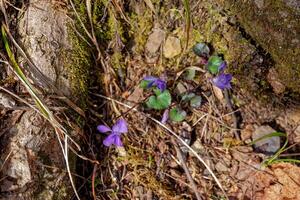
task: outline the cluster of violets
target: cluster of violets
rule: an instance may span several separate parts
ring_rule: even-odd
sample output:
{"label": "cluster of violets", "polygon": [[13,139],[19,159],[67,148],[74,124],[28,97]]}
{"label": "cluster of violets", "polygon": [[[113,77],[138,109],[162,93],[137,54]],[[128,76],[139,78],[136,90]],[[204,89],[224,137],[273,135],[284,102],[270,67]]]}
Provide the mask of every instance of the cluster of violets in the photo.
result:
{"label": "cluster of violets", "polygon": [[212,84],[214,84],[214,85],[222,90],[231,88],[231,84],[230,83],[232,79],[232,75],[230,74],[225,74],[224,71],[226,69],[227,65],[226,61],[225,61],[220,57],[216,55],[211,55],[210,57],[210,50],[208,46],[204,43],[197,43],[193,48],[194,53],[200,57],[201,59],[200,63],[205,65],[208,71],[214,76],[211,80]]}
{"label": "cluster of violets", "polygon": [[[146,103],[146,106],[151,109],[160,110],[164,110],[162,116],[161,123],[166,123],[169,118],[173,121],[177,121],[178,122],[184,120],[186,112],[177,107],[169,108],[171,105],[171,94],[167,89],[167,85],[166,81],[162,78],[151,76],[147,76],[140,82],[140,87],[144,89],[152,89],[153,93],[148,99]],[[201,58],[201,63],[205,65],[208,71],[214,76],[210,79],[211,83],[222,90],[228,89],[232,88],[231,87],[232,74],[223,73],[227,66],[227,63],[220,57],[216,55],[209,55],[210,51],[208,46],[203,43],[199,43],[193,46],[193,52]],[[121,139],[121,135],[128,132],[127,122],[123,119],[119,119],[111,128],[105,125],[99,125],[97,128],[99,132],[104,133],[109,133],[109,135],[104,139],[103,144],[108,147],[114,145],[119,147],[124,145],[123,144]],[[185,94],[182,98],[187,99],[196,104],[199,105],[201,104],[201,97],[194,94],[194,93]],[[193,102],[193,98],[195,99]]]}

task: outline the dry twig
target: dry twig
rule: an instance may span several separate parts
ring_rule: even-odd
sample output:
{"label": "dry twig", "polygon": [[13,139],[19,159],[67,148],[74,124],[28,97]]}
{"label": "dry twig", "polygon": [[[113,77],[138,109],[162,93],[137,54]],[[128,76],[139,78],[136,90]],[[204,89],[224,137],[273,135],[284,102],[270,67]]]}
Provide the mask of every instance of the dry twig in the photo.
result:
{"label": "dry twig", "polygon": [[187,166],[184,158],[181,151],[178,146],[178,145],[173,138],[171,140],[175,148],[177,155],[178,158],[180,163],[184,170],[187,177],[196,196],[197,200],[202,200],[202,198],[198,191],[197,186],[192,177]]}

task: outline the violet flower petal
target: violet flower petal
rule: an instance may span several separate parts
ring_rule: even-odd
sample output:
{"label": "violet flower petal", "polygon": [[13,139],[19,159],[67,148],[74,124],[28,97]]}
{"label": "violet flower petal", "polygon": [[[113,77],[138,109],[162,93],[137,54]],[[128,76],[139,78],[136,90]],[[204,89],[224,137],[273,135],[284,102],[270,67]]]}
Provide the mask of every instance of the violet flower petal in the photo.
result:
{"label": "violet flower petal", "polygon": [[231,87],[230,80],[231,82],[232,76],[231,74],[221,74],[212,79],[212,83],[219,88],[223,90],[224,89],[230,89]]}
{"label": "violet flower petal", "polygon": [[159,79],[157,80],[156,80],[154,84],[156,85],[158,89],[162,92],[166,89],[166,82],[160,79]]}
{"label": "violet flower petal", "polygon": [[167,121],[169,117],[169,111],[170,110],[166,109],[163,114],[161,121],[162,124],[165,124]]}
{"label": "violet flower petal", "polygon": [[109,135],[103,140],[103,144],[108,147],[115,143],[116,137],[121,137],[117,134],[113,133]]}
{"label": "violet flower petal", "polygon": [[220,73],[221,72],[222,72],[226,69],[227,65],[226,61],[222,62],[222,63],[219,67],[218,69]]}
{"label": "violet flower petal", "polygon": [[97,130],[102,133],[104,133],[112,131],[110,127],[103,125],[99,125],[98,127],[97,125]]}
{"label": "violet flower petal", "polygon": [[124,119],[119,119],[112,128],[112,131],[115,133],[124,133],[128,132],[127,123]]}
{"label": "violet flower petal", "polygon": [[151,88],[154,84],[155,86],[155,81],[150,81],[147,86],[147,88]]}
{"label": "violet flower petal", "polygon": [[121,140],[121,136],[120,135],[116,135],[114,138],[114,144],[119,147],[122,146],[123,146],[123,144]]}

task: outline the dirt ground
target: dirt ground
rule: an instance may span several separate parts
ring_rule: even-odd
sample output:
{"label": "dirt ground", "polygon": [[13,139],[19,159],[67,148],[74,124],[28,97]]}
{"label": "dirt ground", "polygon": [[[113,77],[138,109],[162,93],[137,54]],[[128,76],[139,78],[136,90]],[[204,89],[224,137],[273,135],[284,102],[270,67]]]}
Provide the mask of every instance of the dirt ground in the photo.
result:
{"label": "dirt ground", "polygon": [[[5,46],[1,44],[0,99],[0,144],[1,148],[0,171],[0,199],[76,199],[76,191],[81,199],[138,199],[142,200],[161,199],[242,199],[269,200],[300,199],[300,170],[299,166],[300,118],[299,93],[289,88],[279,77],[274,56],[244,29],[238,17],[217,1],[163,1],[155,0],[133,1],[102,0],[88,1],[75,0],[70,1],[30,1],[26,2],[2,1],[2,38],[4,42],[3,30],[8,33],[9,45],[18,63],[42,100],[42,105],[26,86]],[[172,107],[181,106],[186,112],[186,118],[179,122],[169,120],[164,124],[160,123],[164,110],[149,109],[145,104],[152,93],[139,87],[141,82],[148,75],[163,77],[172,96]],[[212,84],[212,77],[202,59],[193,52],[193,46],[198,43],[207,43],[211,55],[218,55],[227,62],[226,73],[232,74],[231,90],[223,91]],[[123,147],[102,145],[106,136],[96,129],[101,123],[112,127],[119,118],[125,119],[128,125],[128,132],[122,136]],[[203,100],[194,108],[181,100],[182,90],[192,92]],[[64,157],[65,152],[58,141],[66,144],[66,137],[70,141],[68,163]],[[196,76],[191,79],[185,78],[190,69],[194,70]],[[40,110],[44,104],[49,110],[46,115]],[[45,75],[47,80],[39,78],[37,71]],[[68,170],[75,181],[71,185]],[[259,9],[262,1],[255,1]],[[29,59],[19,50],[24,49]],[[13,43],[14,38],[20,46]]]}

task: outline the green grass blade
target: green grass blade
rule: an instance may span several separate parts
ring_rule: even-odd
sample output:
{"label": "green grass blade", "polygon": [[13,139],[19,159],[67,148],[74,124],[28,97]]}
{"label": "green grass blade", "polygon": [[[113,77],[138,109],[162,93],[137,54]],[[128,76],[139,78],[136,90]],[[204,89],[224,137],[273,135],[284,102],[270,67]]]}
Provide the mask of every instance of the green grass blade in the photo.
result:
{"label": "green grass blade", "polygon": [[28,80],[22,70],[19,66],[10,48],[9,43],[7,37],[6,31],[4,26],[3,24],[1,28],[2,36],[2,41],[3,39],[5,49],[14,69],[14,71],[19,78],[32,96],[38,108],[47,119],[50,119],[50,112],[46,106],[45,106],[37,95],[37,93],[35,89]]}
{"label": "green grass blade", "polygon": [[273,161],[272,164],[281,162],[296,163],[300,163],[300,160],[294,159],[277,159]]}
{"label": "green grass blade", "polygon": [[286,150],[286,147],[288,143],[288,139],[287,136],[284,144],[271,158],[270,158],[265,161],[264,164],[265,165],[267,166],[270,165],[276,161],[280,154]]}
{"label": "green grass blade", "polygon": [[248,144],[249,146],[253,145],[259,141],[269,138],[274,137],[286,137],[286,134],[281,132],[274,132],[269,134],[268,134],[261,137],[255,140]]}

